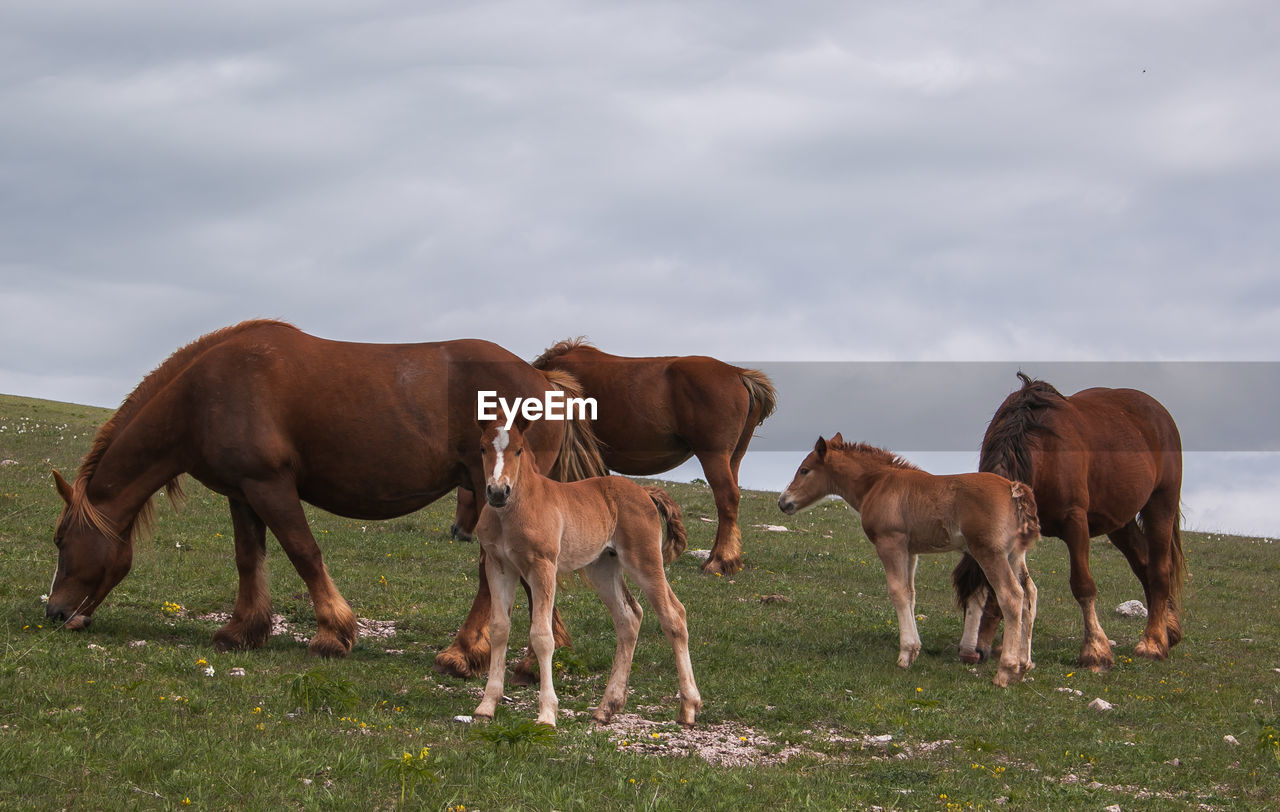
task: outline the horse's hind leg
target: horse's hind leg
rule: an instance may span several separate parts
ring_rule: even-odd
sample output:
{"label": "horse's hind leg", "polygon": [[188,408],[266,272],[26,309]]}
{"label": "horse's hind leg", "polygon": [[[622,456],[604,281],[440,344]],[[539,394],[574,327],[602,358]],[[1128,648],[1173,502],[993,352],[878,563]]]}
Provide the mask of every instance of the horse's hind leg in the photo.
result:
{"label": "horse's hind leg", "polygon": [[230,621],[213,634],[214,649],[221,651],[250,649],[262,646],[270,635],[272,626],[268,585],[265,569],[265,546],[266,526],[260,517],[243,501],[236,499],[229,500],[234,531],[235,561],[239,577],[239,585],[234,609]]}
{"label": "horse's hind leg", "polygon": [[673,649],[678,680],[681,705],[677,722],[686,727],[693,726],[702,702],[694,677],[690,658],[686,611],[672,590],[666,578],[661,551],[661,529],[654,529],[653,542],[628,546],[621,551],[624,567],[642,590],[658,617],[664,633]]}
{"label": "horse's hind leg", "polygon": [[722,450],[704,452],[695,452],[702,467],[716,504],[718,524],[716,538],[709,557],[702,567],[703,572],[710,574],[733,575],[743,568],[741,553],[741,535],[738,523],[740,492],[730,454]]}
{"label": "horse's hind leg", "polygon": [[616,648],[611,672],[603,697],[592,716],[599,724],[607,724],[615,713],[625,705],[627,686],[643,611],[627,588],[616,554],[610,551],[585,568],[584,572],[589,581],[606,606],[614,623],[616,636]]}
{"label": "horse's hind leg", "polygon": [[282,483],[260,483],[253,487],[245,486],[246,497],[254,512],[263,519],[276,537],[307,586],[317,619],[317,632],[309,644],[310,653],[324,657],[341,657],[349,653],[356,639],[356,624],[354,614],[327,572],[320,550],[311,532],[295,489]]}
{"label": "horse's hind leg", "polygon": [[1148,602],[1148,620],[1143,636],[1135,648],[1135,653],[1140,656],[1158,660],[1168,658],[1169,649],[1181,639],[1181,627],[1172,605],[1174,570],[1172,546],[1175,526],[1178,521],[1178,508],[1176,501],[1171,507],[1161,503],[1161,494],[1157,493],[1142,511],[1142,535],[1146,538],[1148,554],[1147,577],[1145,586]]}

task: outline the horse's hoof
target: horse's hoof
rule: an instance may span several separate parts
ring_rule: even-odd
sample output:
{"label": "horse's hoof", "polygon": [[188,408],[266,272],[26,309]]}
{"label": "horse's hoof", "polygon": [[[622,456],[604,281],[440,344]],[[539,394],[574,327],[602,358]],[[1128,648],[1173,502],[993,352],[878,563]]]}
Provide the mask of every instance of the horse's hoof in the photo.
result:
{"label": "horse's hoof", "polygon": [[1094,673],[1104,673],[1110,671],[1114,664],[1114,659],[1109,650],[1106,655],[1082,652],[1079,659],[1079,665],[1089,670]]}
{"label": "horse's hoof", "polygon": [[740,557],[736,557],[729,559],[718,559],[713,557],[708,559],[703,565],[701,569],[704,574],[711,575],[720,575],[722,576],[733,575],[739,572],[743,569],[743,563]]}
{"label": "horse's hoof", "polygon": [[1168,648],[1157,643],[1144,639],[1135,646],[1135,655],[1157,661],[1167,659],[1168,655]]}
{"label": "horse's hoof", "polygon": [[968,651],[962,650],[959,653],[959,658],[962,663],[972,665],[980,663],[982,661],[982,657],[981,653],[975,650]]}
{"label": "horse's hoof", "polygon": [[318,632],[308,645],[308,654],[326,659],[337,658],[344,658],[350,653],[353,643],[344,641],[331,632]]}
{"label": "horse's hoof", "polygon": [[465,679],[478,675],[487,664],[480,664],[473,667],[469,658],[461,653],[456,644],[437,654],[432,668],[438,673]]}
{"label": "horse's hoof", "polygon": [[511,670],[509,681],[514,685],[523,687],[534,684],[536,680],[534,673],[530,670],[522,667],[523,663],[517,663]]}

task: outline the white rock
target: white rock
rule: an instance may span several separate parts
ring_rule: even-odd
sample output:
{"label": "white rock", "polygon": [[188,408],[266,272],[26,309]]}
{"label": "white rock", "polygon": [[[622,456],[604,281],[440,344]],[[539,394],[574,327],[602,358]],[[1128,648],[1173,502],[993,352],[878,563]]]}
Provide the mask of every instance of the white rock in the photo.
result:
{"label": "white rock", "polygon": [[1117,804],[1106,807],[1106,812],[1122,812],[1121,806]]}
{"label": "white rock", "polygon": [[1129,600],[1117,606],[1115,612],[1120,615],[1126,617],[1148,617],[1148,611],[1142,602],[1138,600]]}
{"label": "white rock", "polygon": [[459,715],[454,717],[453,721],[463,724],[471,724],[473,721],[473,717],[469,715]]}
{"label": "white rock", "polygon": [[709,549],[695,549],[687,551],[687,554],[704,561],[709,559],[711,552]]}
{"label": "white rock", "polygon": [[1108,711],[1114,708],[1112,704],[1101,698],[1096,698],[1089,703],[1088,708],[1102,712]]}
{"label": "white rock", "polygon": [[1227,744],[1233,746],[1239,746],[1240,742],[1232,735],[1228,734],[1223,737],[1223,741]]}

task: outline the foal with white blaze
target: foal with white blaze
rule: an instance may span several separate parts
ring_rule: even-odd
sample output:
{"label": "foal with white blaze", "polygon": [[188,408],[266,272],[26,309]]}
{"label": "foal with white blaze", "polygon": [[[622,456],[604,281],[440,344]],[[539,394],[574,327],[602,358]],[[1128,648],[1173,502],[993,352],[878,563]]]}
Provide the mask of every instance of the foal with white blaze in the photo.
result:
{"label": "foal with white blaze", "polygon": [[602,699],[593,716],[604,725],[623,705],[643,611],[624,583],[624,572],[636,582],[657,614],[675,653],[680,699],[679,723],[691,727],[702,704],[691,667],[685,609],[667,583],[663,565],[683,552],[686,540],[680,509],[665,491],[655,486],[644,487],[624,477],[604,476],[561,484],[540,474],[532,453],[523,454],[525,421],[519,421],[509,430],[494,422],[482,433],[481,446],[486,479],[485,504],[475,531],[486,557],[486,572],[492,593],[490,669],[483,698],[474,714],[491,719],[502,696],[512,603],[519,579],[527,581],[531,596],[530,645],[539,663],[539,722],[554,726],[559,708],[552,677],[553,638],[551,620],[558,575],[581,569],[610,612],[618,638],[613,667]]}
{"label": "foal with white blaze", "polygon": [[[919,554],[964,550],[977,560],[992,586],[1005,617],[1006,637],[994,683],[1003,688],[1032,668],[1031,640],[1038,595],[1025,563],[1026,552],[1040,535],[1034,497],[1028,486],[985,472],[935,477],[887,451],[861,443],[846,444],[839,433],[829,443],[820,437],[777,502],[784,513],[793,514],[827,495],[839,495],[861,516],[863,527],[884,566],[889,592],[898,616],[900,639],[899,667],[908,668],[922,649],[916,625],[914,579]],[[972,650],[974,641],[965,639],[960,646]]]}

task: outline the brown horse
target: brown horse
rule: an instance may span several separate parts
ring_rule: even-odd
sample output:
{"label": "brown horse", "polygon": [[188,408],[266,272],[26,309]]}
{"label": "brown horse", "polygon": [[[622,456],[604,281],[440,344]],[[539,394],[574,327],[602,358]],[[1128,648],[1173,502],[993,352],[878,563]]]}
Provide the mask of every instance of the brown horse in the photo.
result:
{"label": "brown horse", "polygon": [[[319,339],[281,322],[250,321],[206,335],[178,351],[144,379],[97,435],[72,486],[55,471],[54,482],[66,505],[56,528],[58,563],[45,613],[73,629],[84,628],[109,591],[130,571],[134,535],[151,522],[151,496],[164,487],[171,496],[180,495],[178,476],[185,472],[229,500],[240,584],[231,620],[213,635],[220,650],[262,646],[271,630],[265,562],[265,531],[271,529],[309,589],[319,626],[309,651],[320,656],[345,656],[356,639],[355,617],[330,577],[304,515],[301,500],[345,517],[387,519],[415,511],[457,487],[474,487],[485,479],[478,449],[477,389],[491,389],[513,396],[541,397],[548,387],[571,387],[572,380],[541,373],[496,345],[474,340],[402,345],[349,343]],[[482,561],[480,591],[453,645],[439,657],[463,674],[487,662],[488,589]],[[579,424],[539,424],[529,435],[534,452],[550,467]]]}
{"label": "brown horse", "polygon": [[716,540],[702,570],[709,573],[733,574],[742,569],[741,536],[738,524],[739,500],[738,471],[756,427],[772,414],[777,401],[771,381],[760,371],[736,367],[706,356],[627,358],[604,353],[579,338],[555,343],[533,362],[535,369],[568,371],[581,383],[584,393],[598,401],[598,419],[592,424],[608,468],[626,475],[646,476],[665,472],[696,456],[715,499],[718,521]]}
{"label": "brown horse", "polygon": [[[1181,638],[1180,599],[1185,572],[1180,530],[1181,446],[1179,431],[1167,410],[1148,394],[1130,389],[1090,388],[1067,397],[1047,383],[1018,372],[1023,387],[1009,395],[993,416],[983,439],[979,469],[1027,482],[1035,492],[1043,534],[1061,538],[1069,545],[1071,589],[1082,610],[1085,629],[1079,664],[1095,671],[1108,669],[1115,663],[1109,641],[1098,620],[1095,605],[1097,589],[1089,569],[1090,538],[1104,534],[1119,548],[1142,584],[1149,609],[1147,626],[1135,652],[1140,656],[1163,660]],[[972,559],[965,557],[953,574],[959,604],[969,607],[986,586]],[[989,603],[976,638],[980,656],[989,656],[1001,613]],[[967,615],[966,626],[975,621]]]}
{"label": "brown horse", "polygon": [[[524,455],[526,422],[520,421],[509,430],[495,422],[480,437],[486,479],[485,506],[476,531],[484,552],[493,597],[490,623],[492,652],[487,686],[474,715],[491,719],[503,694],[504,656],[509,637],[512,601],[517,581],[523,577],[531,589],[530,643],[539,663],[540,681],[538,722],[555,726],[558,709],[551,662],[554,646],[551,619],[558,576],[581,569],[610,611],[618,641],[611,675],[593,718],[604,725],[623,705],[643,611],[625,585],[624,572],[636,581],[657,614],[674,651],[679,684],[681,725],[692,726],[701,704],[690,661],[685,610],[669,586],[663,567],[685,548],[685,531],[678,506],[665,491],[655,486],[643,487],[621,476],[597,477],[564,484],[540,475],[533,454]],[[664,541],[661,519],[668,525]]]}
{"label": "brown horse", "polygon": [[846,444],[838,433],[829,443],[820,437],[777,502],[783,513],[793,514],[827,495],[837,494],[861,515],[863,527],[885,569],[889,592],[897,613],[900,633],[899,667],[910,668],[922,647],[915,620],[915,573],[919,554],[962,550],[974,557],[995,587],[995,596],[1006,617],[1010,642],[1004,648],[994,683],[1003,688],[1032,668],[1031,640],[1038,595],[1025,564],[1025,554],[1039,536],[1035,500],[1026,485],[991,474],[979,473],[939,476],[931,475],[887,451],[861,443]]}

